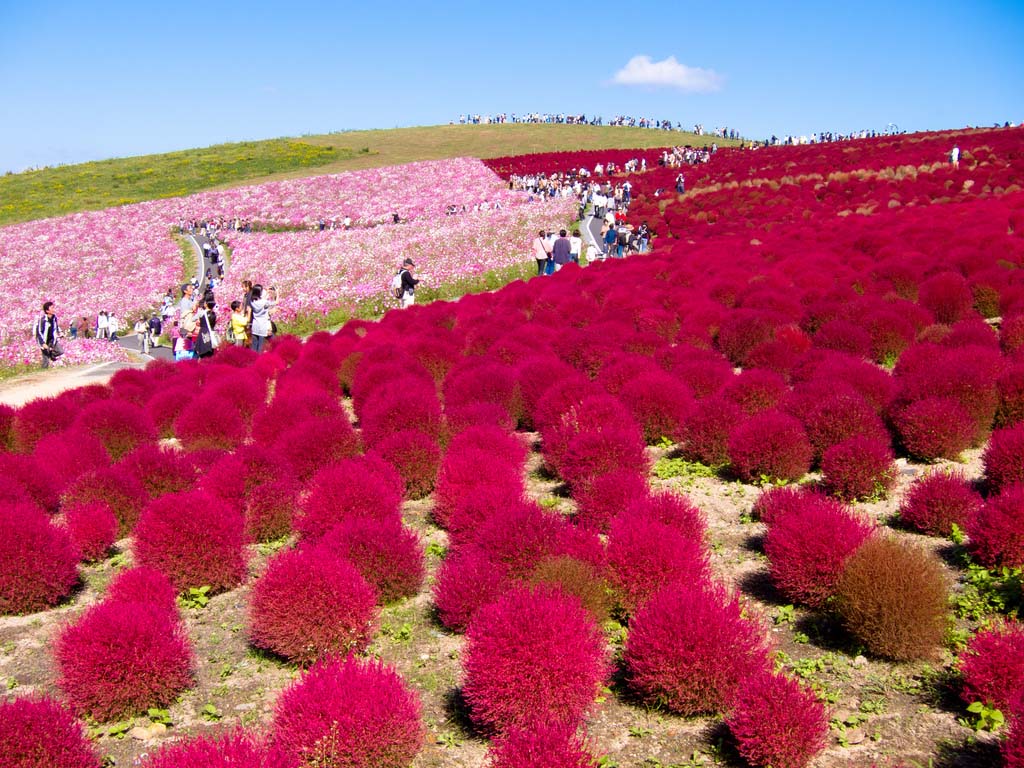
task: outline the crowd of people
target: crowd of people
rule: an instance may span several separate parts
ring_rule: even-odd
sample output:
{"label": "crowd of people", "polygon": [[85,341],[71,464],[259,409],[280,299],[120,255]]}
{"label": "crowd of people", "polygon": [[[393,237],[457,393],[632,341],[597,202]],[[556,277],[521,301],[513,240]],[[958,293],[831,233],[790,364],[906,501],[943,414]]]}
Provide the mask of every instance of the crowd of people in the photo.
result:
{"label": "crowd of people", "polygon": [[[673,126],[673,120],[617,115],[606,121],[602,116],[594,116],[588,117],[584,114],[551,113],[533,112],[520,115],[502,112],[494,115],[480,114],[459,114],[458,123],[464,125],[520,123],[537,124],[563,124],[601,126],[636,127],[667,131],[685,131],[682,123],[677,121]],[[719,127],[714,130],[713,135],[736,140],[741,138],[740,132],[733,128]],[[694,124],[693,133],[703,136],[706,132],[702,124]]]}

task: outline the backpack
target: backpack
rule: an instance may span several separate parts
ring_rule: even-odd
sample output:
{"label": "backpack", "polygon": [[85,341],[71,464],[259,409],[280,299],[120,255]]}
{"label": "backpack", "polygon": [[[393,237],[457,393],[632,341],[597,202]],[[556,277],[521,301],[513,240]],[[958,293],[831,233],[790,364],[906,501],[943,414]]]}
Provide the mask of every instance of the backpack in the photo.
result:
{"label": "backpack", "polygon": [[401,299],[404,291],[402,284],[402,274],[404,270],[400,270],[392,279],[391,284],[391,290],[395,298]]}

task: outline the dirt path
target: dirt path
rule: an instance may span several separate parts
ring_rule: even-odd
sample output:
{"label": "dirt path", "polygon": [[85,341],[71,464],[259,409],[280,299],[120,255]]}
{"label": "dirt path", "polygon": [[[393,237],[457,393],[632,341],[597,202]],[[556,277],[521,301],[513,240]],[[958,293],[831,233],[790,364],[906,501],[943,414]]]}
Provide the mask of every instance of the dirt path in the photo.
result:
{"label": "dirt path", "polygon": [[69,389],[95,384],[105,384],[119,369],[143,367],[144,363],[106,362],[87,366],[78,366],[70,368],[53,368],[23,375],[0,384],[0,404],[19,407],[30,401],[38,398],[55,396]]}

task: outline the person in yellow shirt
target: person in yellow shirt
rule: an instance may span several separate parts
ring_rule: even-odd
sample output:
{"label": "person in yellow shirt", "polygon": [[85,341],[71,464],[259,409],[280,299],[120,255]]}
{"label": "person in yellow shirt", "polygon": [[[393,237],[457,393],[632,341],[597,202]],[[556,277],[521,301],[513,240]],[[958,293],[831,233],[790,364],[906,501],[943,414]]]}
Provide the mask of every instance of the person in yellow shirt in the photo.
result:
{"label": "person in yellow shirt", "polygon": [[231,316],[230,320],[235,346],[249,347],[249,340],[246,331],[250,321],[248,307],[243,312],[241,302],[236,300],[231,303]]}

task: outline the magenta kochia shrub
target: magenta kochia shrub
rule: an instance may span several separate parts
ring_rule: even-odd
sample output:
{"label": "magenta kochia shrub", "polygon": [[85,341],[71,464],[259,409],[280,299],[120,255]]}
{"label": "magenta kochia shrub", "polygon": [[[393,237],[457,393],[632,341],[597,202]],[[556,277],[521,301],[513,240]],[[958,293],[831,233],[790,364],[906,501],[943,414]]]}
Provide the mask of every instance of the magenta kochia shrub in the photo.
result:
{"label": "magenta kochia shrub", "polygon": [[308,665],[326,654],[360,652],[369,644],[377,621],[377,593],[352,564],[322,546],[282,552],[272,559],[265,574],[254,583],[250,600],[249,633],[252,643],[297,663]]}
{"label": "magenta kochia shrub", "polygon": [[186,493],[165,495],[150,502],[143,511],[135,530],[134,553],[137,564],[150,566],[165,573],[179,591],[208,585],[213,593],[237,587],[246,577],[247,555],[243,516],[203,490]]}
{"label": "magenta kochia shrub", "polygon": [[749,416],[775,407],[786,393],[788,388],[784,379],[777,373],[761,369],[747,369],[727,382],[722,391],[722,395],[739,406],[743,413]]}
{"label": "magenta kochia shrub", "polygon": [[644,444],[639,430],[632,426],[627,428],[588,430],[575,435],[568,443],[567,455],[563,457],[560,473],[574,493],[585,492],[594,479],[615,469],[625,469],[640,473],[646,473],[648,465]]}
{"label": "magenta kochia shrub", "polygon": [[910,456],[928,461],[940,458],[956,459],[960,453],[971,445],[975,434],[975,425],[968,411],[956,399],[945,397],[929,397],[912,403],[897,411],[892,418],[904,448]]}
{"label": "magenta kochia shrub", "polygon": [[434,601],[442,624],[453,631],[464,632],[473,616],[480,607],[495,600],[513,584],[507,565],[492,560],[487,553],[478,547],[470,545],[448,554],[438,571],[433,588]]}
{"label": "magenta kochia shrub", "polygon": [[76,420],[77,425],[101,440],[112,459],[116,461],[142,444],[154,442],[158,437],[150,416],[140,407],[121,400],[108,399],[95,402],[85,407],[79,414]]}
{"label": "magenta kochia shrub", "polygon": [[462,691],[474,722],[486,730],[499,733],[514,727],[528,728],[537,722],[575,726],[591,706],[610,672],[608,654],[603,633],[577,599],[554,589],[539,587],[535,589],[516,588],[477,612],[469,627],[463,656],[464,682]]}
{"label": "magenta kochia shrub", "polygon": [[337,524],[321,538],[318,544],[353,564],[370,585],[376,589],[381,603],[388,603],[403,597],[409,597],[418,594],[424,579],[423,547],[418,534],[403,526],[399,518],[381,520],[370,518],[357,518]]}
{"label": "magenta kochia shrub", "polygon": [[349,519],[365,517],[380,519],[394,518],[399,515],[404,486],[397,472],[379,457],[367,456],[345,460],[326,468],[315,475],[310,484],[311,490],[300,506],[298,516],[294,522],[296,530],[306,539],[317,539],[335,525]]}
{"label": "magenta kochia shrub", "polygon": [[981,629],[970,641],[958,659],[958,665],[963,681],[961,697],[967,703],[981,702],[1007,713],[1012,705],[1024,691],[1024,625],[1015,620],[1003,620]]}
{"label": "magenta kochia shrub", "polygon": [[54,524],[46,514],[32,504],[0,504],[0,576],[0,614],[21,614],[43,610],[54,605],[67,595],[78,582],[77,568],[79,553],[67,531]]}
{"label": "magenta kochia shrub", "polygon": [[128,535],[134,527],[141,511],[149,499],[148,495],[138,479],[132,475],[111,467],[106,467],[82,475],[65,490],[62,499],[64,506],[71,506],[94,502],[102,502],[108,504],[118,519],[119,527],[118,536]]}
{"label": "magenta kochia shrub", "polygon": [[54,644],[54,656],[59,674],[58,683],[69,703],[81,712],[99,720],[119,719],[143,712],[152,707],[165,708],[191,683],[192,653],[184,627],[166,610],[148,604],[105,601],[91,607],[78,620],[60,629]]}
{"label": "magenta kochia shrub", "polygon": [[729,462],[729,438],[733,431],[743,420],[743,413],[738,405],[722,396],[712,396],[701,402],[687,420],[684,430],[683,454],[690,459],[711,466],[720,466]]}
{"label": "magenta kochia shrub", "polygon": [[552,723],[535,723],[526,728],[511,729],[502,736],[494,740],[490,756],[489,768],[597,768],[598,763],[591,753],[585,741],[577,732],[576,728]]}
{"label": "magenta kochia shrub", "polygon": [[1022,696],[1016,704],[1011,714],[1009,730],[1005,739],[1001,745],[1001,753],[1005,768],[1024,768],[1024,696]]}
{"label": "magenta kochia shrub", "polygon": [[[796,407],[803,411],[800,415],[816,457],[820,459],[829,448],[856,436],[863,436],[887,445],[890,441],[889,434],[881,418],[875,411],[860,395],[853,392],[839,392],[820,398],[812,394],[815,385],[810,385],[807,392],[814,400],[804,408]],[[801,390],[796,390],[795,394],[799,397]]]}
{"label": "magenta kochia shrub", "polygon": [[710,568],[707,554],[700,539],[695,539],[675,526],[660,521],[653,516],[627,512],[616,519],[611,526],[607,550],[610,578],[620,606],[628,613],[633,613],[667,585],[676,582],[700,584],[710,578]]}
{"label": "magenta kochia shrub", "polygon": [[[23,467],[31,467],[34,461],[34,471],[30,479],[22,473],[16,473],[19,479],[29,487],[39,503],[48,509],[54,509],[57,504],[57,497],[72,483],[87,472],[110,466],[110,457],[102,442],[79,426],[73,426],[62,432],[45,436],[39,440],[31,456],[10,455],[7,460],[14,459],[20,461]],[[0,471],[1,476],[10,476],[4,466]]]}
{"label": "magenta kochia shrub", "polygon": [[726,722],[736,742],[737,750],[750,765],[777,768],[804,768],[825,746],[829,728],[829,716],[825,707],[813,691],[794,679],[783,675],[765,673],[754,677],[743,684],[736,698],[734,710],[726,717]]}
{"label": "magenta kochia shrub", "polygon": [[185,449],[191,451],[212,448],[231,450],[240,445],[248,433],[248,426],[235,405],[227,398],[214,394],[200,394],[179,414],[174,423],[174,432]]}
{"label": "magenta kochia shrub", "polygon": [[121,471],[138,479],[149,498],[155,498],[164,494],[181,492],[191,490],[196,484],[196,472],[188,454],[172,450],[164,450],[154,443],[144,443],[121,459],[117,465]]}
{"label": "magenta kochia shrub", "polygon": [[703,512],[694,505],[687,497],[671,492],[660,492],[644,496],[629,502],[619,516],[618,524],[628,524],[641,518],[649,519],[673,527],[689,539],[697,543],[703,543],[706,533],[706,522]]}
{"label": "magenta kochia shrub", "polygon": [[120,571],[111,581],[104,596],[106,602],[137,603],[149,605],[165,611],[174,618],[178,615],[176,599],[177,594],[173,584],[167,576],[154,568],[139,566],[134,568]]}
{"label": "magenta kochia shrub", "polygon": [[951,325],[969,316],[973,311],[974,298],[967,281],[957,273],[947,271],[938,273],[921,283],[919,289],[919,303],[934,314],[936,322]]}
{"label": "magenta kochia shrub", "polygon": [[605,533],[616,515],[633,502],[642,499],[648,495],[649,485],[646,477],[634,470],[626,469],[616,469],[592,479],[588,487],[575,495],[576,509],[575,522],[585,528]]}
{"label": "magenta kochia shrub", "polygon": [[419,699],[394,669],[376,660],[351,657],[344,659],[337,657],[327,658],[306,672],[301,679],[283,691],[276,704],[270,734],[270,742],[284,752],[286,760],[307,766],[336,766],[348,768],[408,768],[424,743],[425,736]]}
{"label": "magenta kochia shrub", "polygon": [[71,425],[77,414],[77,408],[66,398],[38,398],[28,402],[19,409],[12,428],[13,443],[16,451],[23,453],[31,453],[40,439],[47,435],[58,433]]}
{"label": "magenta kochia shrub", "polygon": [[664,706],[671,711],[685,716],[723,712],[732,707],[737,693],[753,676],[771,669],[770,648],[765,630],[758,623],[743,617],[742,605],[720,585],[706,581],[670,584],[655,596],[633,616],[623,656],[629,686],[643,701]]}
{"label": "magenta kochia shrub", "polygon": [[824,485],[832,495],[845,500],[854,500],[885,496],[895,483],[897,472],[894,456],[887,440],[883,441],[864,435],[856,435],[826,449],[821,462]]}
{"label": "magenta kochia shrub", "polygon": [[1013,483],[1024,483],[1024,424],[1019,424],[1014,426],[994,432],[984,453],[983,458],[985,469],[985,477],[991,487],[996,490]]}
{"label": "magenta kochia shrub", "polygon": [[839,503],[823,497],[819,497],[802,502],[799,507],[775,518],[769,526],[764,543],[773,582],[788,599],[814,607],[821,607],[832,597],[846,561],[872,533],[873,526]]}
{"label": "magenta kochia shrub", "polygon": [[497,496],[503,499],[522,497],[524,490],[523,481],[524,469],[521,464],[510,464],[480,448],[460,449],[451,446],[442,463],[435,486],[433,516],[438,525],[447,529],[455,524],[459,516],[456,510],[474,497],[492,498]]}
{"label": "magenta kochia shrub", "polygon": [[497,404],[518,420],[522,411],[522,403],[515,369],[503,363],[482,358],[478,358],[463,363],[451,370],[445,380],[443,388],[443,398],[446,407],[459,407],[470,403],[481,402]]}
{"label": "magenta kochia shrub", "polygon": [[741,423],[733,431],[728,442],[729,461],[732,471],[742,480],[755,483],[765,477],[780,480],[797,480],[811,468],[812,449],[802,426],[797,419],[777,411],[772,410],[760,413]]}
{"label": "magenta kochia shrub", "polygon": [[653,444],[665,437],[676,443],[682,439],[685,422],[694,407],[693,395],[687,386],[676,378],[660,370],[656,370],[636,377],[624,384],[619,393],[619,398],[628,408],[640,426],[647,444]]}
{"label": "magenta kochia shrub", "polygon": [[762,491],[753,504],[752,513],[755,518],[769,526],[773,525],[781,517],[793,511],[801,509],[806,505],[815,503],[822,497],[816,490],[805,487],[789,485],[791,486],[774,486]]}
{"label": "magenta kochia shrub", "polygon": [[1010,427],[1024,422],[1024,364],[1019,363],[1009,367],[1002,373],[997,381],[997,388],[999,396],[999,403],[995,417],[995,427]]}
{"label": "magenta kochia shrub", "polygon": [[962,530],[969,528],[982,506],[983,500],[961,471],[934,471],[917,480],[911,487],[900,507],[900,518],[908,525],[926,534],[940,536],[950,536],[954,524]]}
{"label": "magenta kochia shrub", "polygon": [[435,438],[417,430],[408,429],[396,432],[381,439],[374,445],[374,451],[395,468],[404,482],[406,499],[420,499],[428,495],[433,489],[441,463],[441,449]]}
{"label": "magenta kochia shrub", "polygon": [[186,766],[202,766],[206,768],[281,768],[289,765],[288,759],[279,748],[266,745],[261,737],[240,729],[235,729],[211,735],[199,735],[163,746],[142,761],[141,768],[182,768]]}
{"label": "magenta kochia shrub", "polygon": [[299,480],[305,482],[319,471],[339,461],[358,456],[361,451],[361,440],[345,416],[314,416],[299,421],[294,425],[282,430],[272,447],[273,451],[287,462]]}
{"label": "magenta kochia shrub", "polygon": [[501,510],[521,506],[524,502],[524,490],[516,477],[512,481],[493,486],[484,483],[469,487],[467,491],[454,505],[446,518],[440,518],[436,505],[433,511],[434,518],[447,529],[451,545],[455,548],[468,538],[472,537],[482,524]]}
{"label": "magenta kochia shrub", "polygon": [[1024,566],[1024,482],[1005,487],[998,495],[988,498],[967,528],[969,539],[969,549],[973,557],[987,567],[1007,566],[1012,568]]}
{"label": "magenta kochia shrub", "polygon": [[84,725],[70,712],[54,699],[39,697],[21,697],[0,702],[0,754],[5,768],[101,768],[97,749],[87,736]]}
{"label": "magenta kochia shrub", "polygon": [[83,561],[90,562],[103,559],[115,541],[118,530],[118,521],[107,503],[97,501],[65,508],[63,516],[65,526]]}
{"label": "magenta kochia shrub", "polygon": [[392,434],[407,429],[414,429],[439,441],[443,436],[444,422],[440,403],[433,384],[421,384],[417,381],[412,383],[407,381],[400,384],[390,384],[371,394],[359,412],[359,422],[364,442],[371,447]]}

